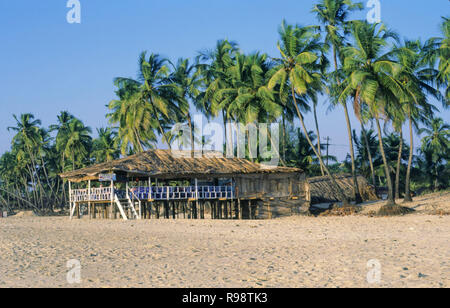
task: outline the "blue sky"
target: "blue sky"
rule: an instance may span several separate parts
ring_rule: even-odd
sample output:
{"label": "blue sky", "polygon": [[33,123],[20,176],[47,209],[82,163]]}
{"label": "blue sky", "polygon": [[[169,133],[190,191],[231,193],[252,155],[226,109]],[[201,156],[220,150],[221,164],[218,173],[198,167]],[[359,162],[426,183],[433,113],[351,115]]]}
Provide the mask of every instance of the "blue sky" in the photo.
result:
{"label": "blue sky", "polygon": [[[119,1],[93,0],[81,0],[81,24],[68,24],[66,20],[66,0],[1,0],[0,6],[0,154],[8,149],[12,135],[6,129],[15,123],[11,115],[32,112],[47,126],[55,122],[57,114],[62,110],[68,110],[94,129],[106,125],[105,115],[107,111],[105,105],[114,98],[113,77],[134,77],[137,69],[137,57],[143,49],[161,54],[175,60],[179,57],[194,57],[199,50],[212,47],[218,39],[226,38],[237,41],[244,52],[259,50],[276,57],[277,29],[282,20],[303,25],[316,24],[315,16],[309,12],[316,0],[170,0],[164,1],[142,0]],[[428,38],[439,34],[440,16],[449,16],[449,0],[381,0],[382,21],[407,38]],[[345,158],[347,139],[343,115],[340,110],[326,113],[325,100],[319,110],[322,137],[330,136],[334,145],[329,151],[340,158]],[[450,121],[450,110],[440,114],[445,120]],[[312,130],[312,115],[307,115],[307,122]],[[354,17],[364,17],[368,9]],[[354,127],[358,129],[359,125],[353,120]]]}

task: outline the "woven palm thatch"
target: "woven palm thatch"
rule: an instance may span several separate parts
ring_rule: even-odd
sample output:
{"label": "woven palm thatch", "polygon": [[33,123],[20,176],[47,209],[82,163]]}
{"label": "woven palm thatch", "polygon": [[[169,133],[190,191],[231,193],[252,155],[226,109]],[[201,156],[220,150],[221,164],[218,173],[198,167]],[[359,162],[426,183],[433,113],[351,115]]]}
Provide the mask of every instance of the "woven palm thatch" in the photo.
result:
{"label": "woven palm thatch", "polygon": [[197,177],[221,177],[232,176],[242,174],[269,173],[300,173],[303,171],[295,168],[277,167],[270,167],[260,164],[251,162],[245,159],[235,158],[224,158],[219,152],[211,152],[205,153],[195,152],[195,158],[191,158],[191,151],[154,150],[144,152],[113,161],[95,165],[85,168],[61,174],[62,178],[75,182],[98,179],[99,174],[112,172],[119,173],[123,173],[140,177],[154,177],[172,179],[177,179]]}
{"label": "woven palm thatch", "polygon": [[[336,202],[340,201],[336,192],[328,177],[324,176],[325,177],[317,177],[309,178],[308,180],[310,188],[310,196],[311,204],[329,203]],[[374,187],[368,183],[368,181],[362,176],[357,176],[358,183],[361,196],[364,201],[378,200],[378,198]],[[343,190],[346,196],[351,200],[354,198],[353,193],[353,178],[351,174],[342,174],[340,175],[335,175],[335,178],[338,184]]]}

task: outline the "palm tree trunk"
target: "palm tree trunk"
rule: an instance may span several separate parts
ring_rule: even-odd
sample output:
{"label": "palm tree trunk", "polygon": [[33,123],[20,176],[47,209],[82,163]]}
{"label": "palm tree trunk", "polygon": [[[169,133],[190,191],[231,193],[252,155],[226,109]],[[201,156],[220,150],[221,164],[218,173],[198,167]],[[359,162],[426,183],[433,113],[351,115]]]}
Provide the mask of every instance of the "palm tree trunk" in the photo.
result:
{"label": "palm tree trunk", "polygon": [[372,156],[371,151],[368,140],[367,134],[363,123],[361,119],[360,120],[361,128],[363,136],[363,137],[365,141],[366,150],[368,154],[369,166],[370,164],[372,183],[375,188],[376,186],[376,182],[374,169]]}
{"label": "palm tree trunk", "polygon": [[162,136],[162,137],[167,145],[168,145],[170,151],[171,149],[172,151],[171,145],[168,140],[166,135],[165,134],[163,129],[162,126],[159,116],[153,103],[153,101],[151,98],[150,101],[152,107],[153,113],[155,117],[157,120],[159,129]]}
{"label": "palm tree trunk", "polygon": [[[354,199],[356,204],[358,204],[362,203],[362,198],[359,189],[359,187],[357,179],[355,161],[354,149],[352,135],[352,129],[347,106],[346,102],[342,102],[343,105],[345,113],[346,122],[348,133],[351,157],[352,166],[353,188]],[[356,95],[354,100],[358,99],[358,96]]]}
{"label": "palm tree trunk", "polygon": [[134,127],[133,130],[133,131],[135,135],[137,143],[138,143],[139,147],[139,152],[144,152],[144,150],[141,140],[140,136],[138,132]]}
{"label": "palm tree trunk", "polygon": [[[319,155],[321,156],[322,152],[321,151],[321,140],[319,128],[317,116],[316,105],[317,104],[313,103],[313,110],[315,122],[316,130],[317,137],[318,143],[317,147]],[[322,166],[323,165],[320,165],[321,171],[321,175],[323,176],[325,175],[324,170]]]}
{"label": "palm tree trunk", "polygon": [[192,122],[190,114],[188,112],[187,118],[190,131],[191,150],[191,158],[194,158],[195,156],[195,151],[194,138],[194,134]]}
{"label": "palm tree trunk", "polygon": [[283,160],[286,161],[286,122],[285,115],[283,112],[282,117],[282,130],[283,128],[282,137],[283,135],[282,146]]}
{"label": "palm tree trunk", "polygon": [[306,138],[310,146],[315,153],[315,154],[318,158],[320,163],[323,167],[328,176],[338,195],[338,198],[342,201],[344,206],[348,206],[350,204],[348,199],[343,191],[336,181],[334,177],[326,166],[325,166],[323,161],[316,148],[309,137],[308,132],[305,125],[303,116],[302,115],[298,106],[295,96],[295,90],[293,84],[291,88],[292,92],[292,95],[297,114],[299,118]]}
{"label": "palm tree trunk", "polygon": [[434,192],[438,192],[439,188],[439,176],[438,165],[436,162],[435,167],[435,173],[434,188]]}
{"label": "palm tree trunk", "polygon": [[402,127],[400,127],[400,140],[398,156],[396,170],[395,189],[395,198],[398,199],[400,198],[400,193],[399,189],[400,185],[400,170],[402,157],[403,143],[403,136]]}
{"label": "palm tree trunk", "polygon": [[395,205],[394,193],[393,192],[392,180],[390,175],[389,168],[386,157],[383,144],[382,135],[381,129],[378,117],[375,118],[376,122],[379,140],[379,144],[380,150],[382,157],[384,166],[388,189],[388,198],[387,205]]}
{"label": "palm tree trunk", "polygon": [[404,203],[413,202],[410,189],[410,178],[411,170],[413,155],[414,148],[413,137],[413,125],[411,117],[411,112],[409,115],[409,120],[410,140],[410,149],[406,176],[405,185],[405,192]]}
{"label": "palm tree trunk", "polygon": [[275,150],[275,154],[280,158],[280,161],[281,165],[285,167],[286,165],[285,161],[284,160],[281,156],[279,152],[276,147],[272,137],[272,135],[270,131],[270,126],[267,131],[269,140],[271,143],[271,147],[272,151]]}
{"label": "palm tree trunk", "polygon": [[233,142],[229,140],[229,134],[231,138],[231,132],[228,132],[227,125],[228,118],[225,110],[222,110],[222,114],[224,127],[224,135],[225,149],[226,157],[233,157],[234,155],[232,143]]}

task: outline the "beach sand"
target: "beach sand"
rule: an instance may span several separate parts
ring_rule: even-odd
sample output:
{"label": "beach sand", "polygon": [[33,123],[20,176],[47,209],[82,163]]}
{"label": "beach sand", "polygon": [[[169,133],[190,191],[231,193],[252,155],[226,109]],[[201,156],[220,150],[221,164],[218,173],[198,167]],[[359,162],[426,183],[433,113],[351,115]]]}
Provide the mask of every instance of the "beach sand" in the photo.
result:
{"label": "beach sand", "polygon": [[[444,198],[441,208],[450,206],[448,195],[419,197],[413,206],[424,210],[407,216],[386,218],[375,218],[362,215],[342,217],[309,217],[301,216],[271,220],[236,221],[186,220],[111,221],[86,219],[69,221],[67,217],[11,217],[0,220],[0,287],[252,287],[450,287],[450,216],[429,215],[424,209],[435,210],[431,203]],[[67,262],[72,259],[79,260],[81,264],[81,284],[71,284],[67,283]],[[367,275],[372,269],[367,265],[370,259],[380,263],[380,283],[368,283]],[[364,212],[369,212],[382,203],[378,202],[369,206]]]}

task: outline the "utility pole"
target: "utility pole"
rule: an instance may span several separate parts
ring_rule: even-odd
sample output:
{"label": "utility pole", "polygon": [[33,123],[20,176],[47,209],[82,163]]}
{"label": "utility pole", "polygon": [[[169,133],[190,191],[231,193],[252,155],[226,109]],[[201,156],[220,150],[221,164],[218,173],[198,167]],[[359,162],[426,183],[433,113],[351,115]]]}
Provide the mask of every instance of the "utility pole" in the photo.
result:
{"label": "utility pole", "polygon": [[330,139],[328,135],[326,139],[325,138],[326,142],[326,165],[328,169],[329,163],[329,145],[330,145],[329,143]]}

